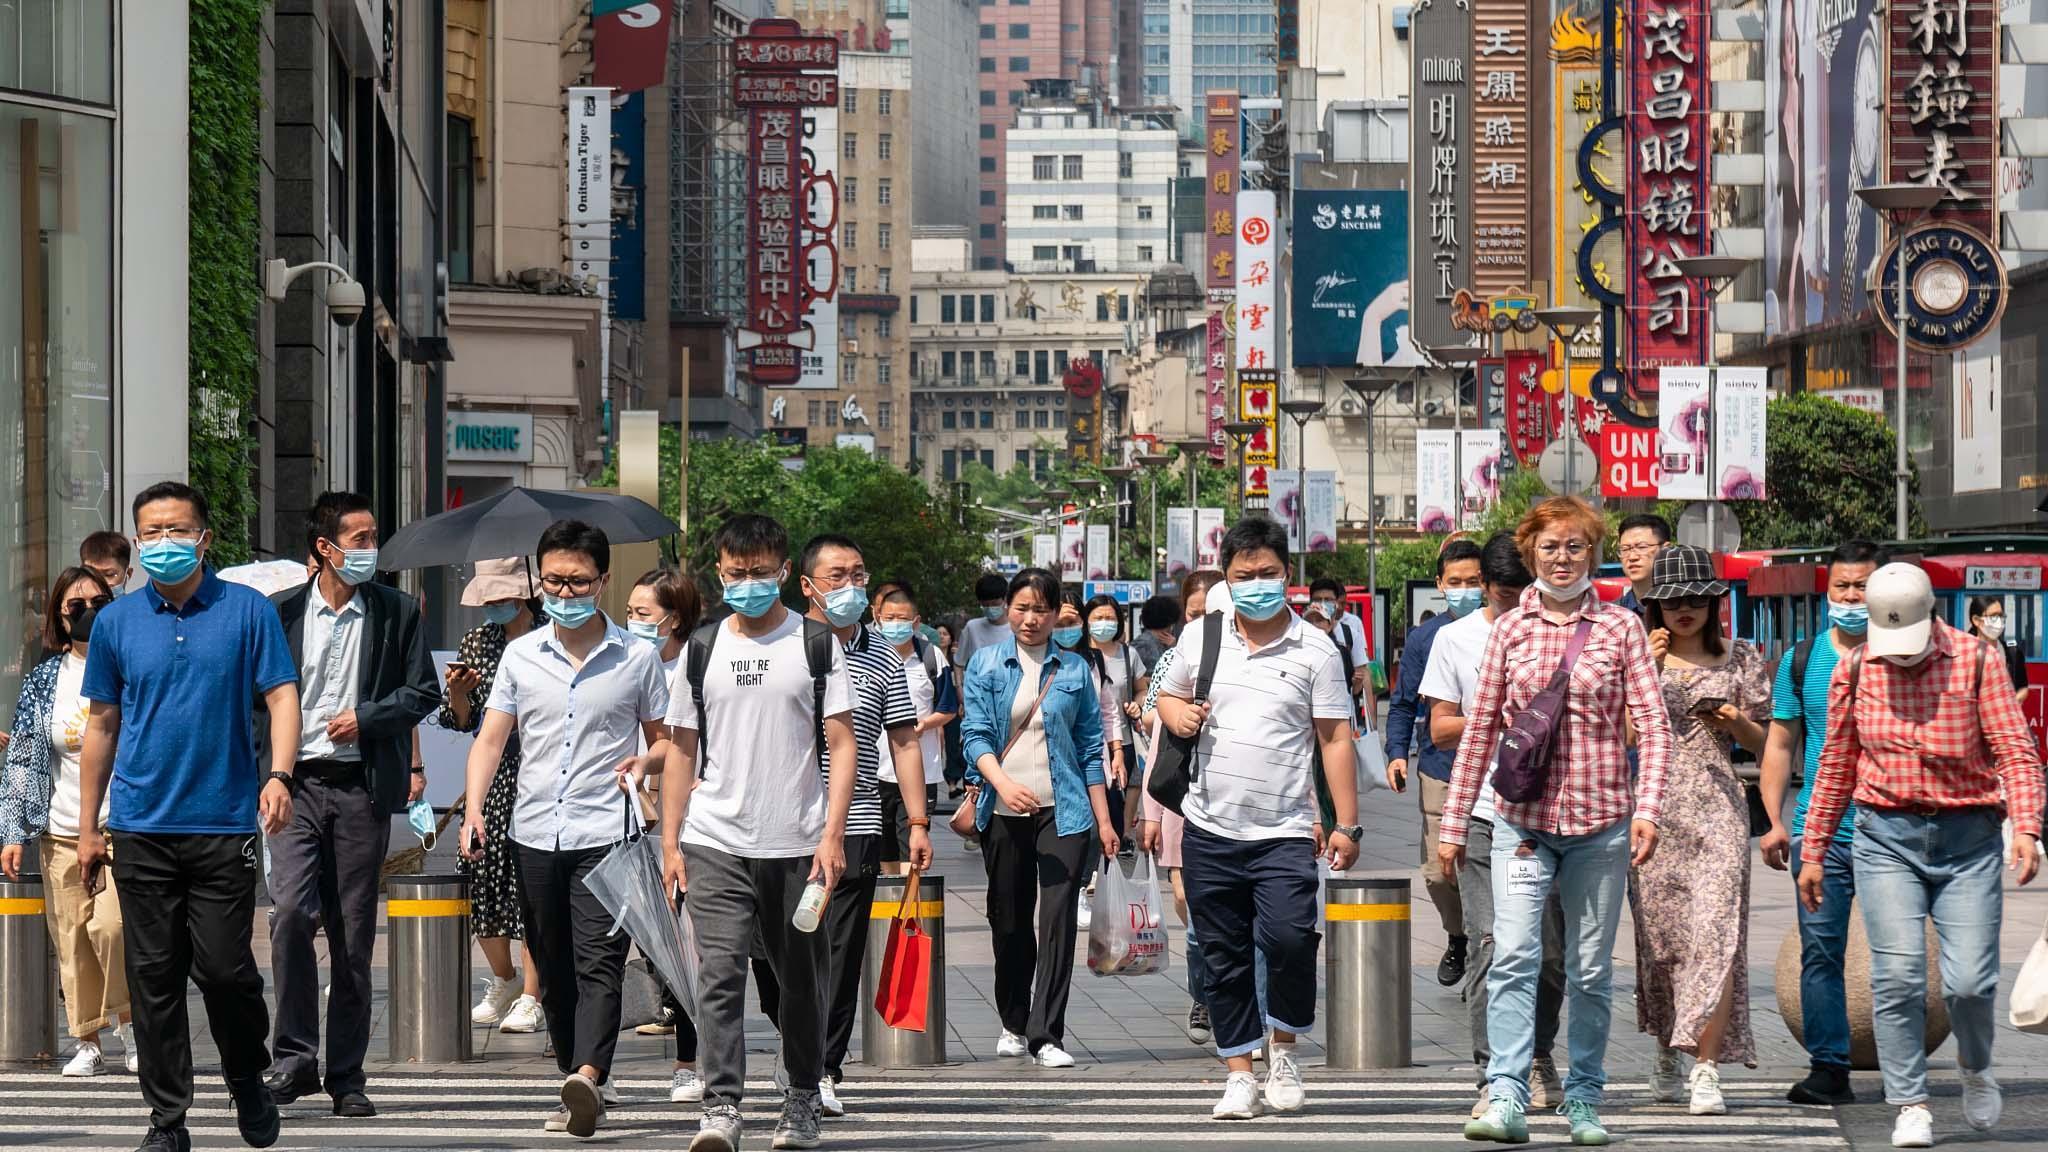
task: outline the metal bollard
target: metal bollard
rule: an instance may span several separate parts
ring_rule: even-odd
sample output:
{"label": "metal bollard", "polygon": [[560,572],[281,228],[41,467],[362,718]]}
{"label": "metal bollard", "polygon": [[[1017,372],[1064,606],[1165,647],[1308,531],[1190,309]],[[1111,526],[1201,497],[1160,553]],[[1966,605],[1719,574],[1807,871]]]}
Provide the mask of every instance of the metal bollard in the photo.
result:
{"label": "metal bollard", "polygon": [[927,1028],[921,1033],[886,1026],[874,1006],[890,925],[899,914],[907,880],[901,876],[880,876],[870,913],[862,986],[862,1060],[871,1066],[887,1068],[936,1066],[946,1063],[945,948],[943,877],[921,873],[918,907],[913,911],[920,927],[932,941],[932,969],[927,1004]]}
{"label": "metal bollard", "polygon": [[472,1023],[470,1019],[470,906],[467,877],[457,875],[387,876],[389,1056],[393,1062],[452,1063],[472,1060]]}
{"label": "metal bollard", "polygon": [[55,966],[46,918],[42,877],[24,872],[19,882],[0,880],[0,1062],[47,1061],[57,1053]]}
{"label": "metal bollard", "polygon": [[1358,878],[1333,876],[1326,879],[1325,924],[1327,959],[1327,1066],[1334,1069],[1406,1068],[1412,1063],[1410,881],[1406,878]]}

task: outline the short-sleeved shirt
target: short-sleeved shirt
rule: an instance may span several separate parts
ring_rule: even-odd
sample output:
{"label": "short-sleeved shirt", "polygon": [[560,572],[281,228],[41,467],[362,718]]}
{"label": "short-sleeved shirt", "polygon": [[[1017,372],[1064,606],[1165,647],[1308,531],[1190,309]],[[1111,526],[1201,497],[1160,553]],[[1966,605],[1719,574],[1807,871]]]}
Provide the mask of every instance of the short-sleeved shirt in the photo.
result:
{"label": "short-sleeved shirt", "polygon": [[[879,767],[890,729],[913,727],[919,716],[908,689],[903,659],[876,631],[864,624],[857,628],[852,640],[843,645],[845,662],[853,693],[853,723],[855,731],[858,772],[846,830],[849,835],[880,835],[884,826],[878,789]],[[829,761],[818,765],[821,778],[829,781]]]}
{"label": "short-sleeved shirt", "polygon": [[[1334,643],[1318,629],[1291,614],[1285,634],[1255,652],[1249,651],[1234,616],[1225,616],[1209,698],[1212,708],[1199,736],[1200,771],[1182,806],[1185,820],[1216,836],[1245,841],[1311,836],[1315,820],[1315,719],[1350,719],[1354,707]],[[1205,625],[1185,628],[1172,664],[1163,675],[1162,693],[1192,700]]]}
{"label": "short-sleeved shirt", "polygon": [[[691,794],[681,841],[749,859],[790,859],[810,856],[824,832],[828,808],[827,788],[816,757],[818,725],[801,615],[786,611],[784,620],[763,636],[749,638],[725,621],[710,651],[702,690],[710,737],[698,747],[698,780]],[[823,715],[844,716],[854,709],[854,695],[843,647],[833,644],[831,669],[826,678]],[[673,728],[704,731],[687,679],[677,676],[666,721]],[[681,663],[687,669],[690,649],[686,643]]]}
{"label": "short-sleeved shirt", "polygon": [[[1825,635],[1814,643],[1805,670],[1804,682],[1795,693],[1793,682],[1793,650],[1786,650],[1779,662],[1772,693],[1772,719],[1778,721],[1802,721],[1803,779],[1795,799],[1790,826],[1790,836],[1802,837],[1828,729],[1829,688],[1840,657],[1831,638]],[[1848,807],[1834,837],[1837,842],[1846,843],[1853,841],[1854,805]]]}
{"label": "short-sleeved shirt", "polygon": [[[922,649],[930,654],[938,671],[936,683],[925,664],[925,658],[914,645],[911,654],[902,657],[906,684],[919,721],[935,713],[958,714],[959,699],[945,654],[935,644]],[[943,732],[936,728],[919,735],[920,749],[926,786],[934,785],[943,775],[945,751]],[[885,734],[876,744],[879,780],[891,783],[898,782]]]}
{"label": "short-sleeved shirt", "polygon": [[571,851],[614,844],[626,836],[631,805],[618,789],[615,769],[639,751],[644,722],[661,718],[668,706],[668,691],[658,650],[607,620],[605,635],[576,668],[549,624],[509,642],[501,656],[486,708],[514,716],[522,751],[512,817],[511,839],[522,846],[547,851]]}
{"label": "short-sleeved shirt", "polygon": [[[1437,631],[1419,687],[1420,704],[1418,719],[1425,740],[1433,743],[1428,730],[1430,701],[1440,700],[1456,704],[1467,715],[1476,706],[1480,668],[1494,623],[1482,610],[1456,620]],[[1473,819],[1491,822],[1495,814],[1495,795],[1491,785],[1493,764],[1490,756],[1487,775],[1473,809]]]}
{"label": "short-sleeved shirt", "polygon": [[984,616],[976,616],[967,620],[960,630],[957,642],[957,657],[962,668],[969,665],[974,654],[982,648],[1014,638],[1006,618],[991,622]]}
{"label": "short-sleeved shirt", "polygon": [[223,581],[209,570],[181,609],[172,607],[150,582],[139,595],[118,598],[96,616],[81,693],[86,699],[119,706],[121,722],[110,788],[108,827],[114,831],[144,834],[254,834],[258,828],[257,799],[264,779],[254,744],[253,711],[256,698],[298,678],[276,608],[256,590]]}

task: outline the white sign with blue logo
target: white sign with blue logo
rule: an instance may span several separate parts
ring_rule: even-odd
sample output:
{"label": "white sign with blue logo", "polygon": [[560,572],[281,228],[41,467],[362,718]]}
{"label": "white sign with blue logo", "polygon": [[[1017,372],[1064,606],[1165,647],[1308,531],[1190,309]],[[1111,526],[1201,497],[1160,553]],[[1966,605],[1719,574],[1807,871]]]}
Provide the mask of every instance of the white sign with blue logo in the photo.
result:
{"label": "white sign with blue logo", "polygon": [[1153,585],[1147,581],[1115,580],[1090,580],[1083,584],[1083,598],[1090,599],[1098,595],[1108,595],[1122,605],[1141,604],[1153,594]]}

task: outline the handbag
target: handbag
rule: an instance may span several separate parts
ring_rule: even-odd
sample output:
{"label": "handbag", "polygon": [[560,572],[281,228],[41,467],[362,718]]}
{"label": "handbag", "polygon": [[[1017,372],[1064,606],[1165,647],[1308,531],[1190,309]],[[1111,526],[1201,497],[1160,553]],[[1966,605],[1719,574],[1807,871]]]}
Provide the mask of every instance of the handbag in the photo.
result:
{"label": "handbag", "polygon": [[932,940],[920,927],[916,913],[919,905],[919,873],[914,870],[909,873],[902,902],[890,924],[881,966],[877,975],[875,1009],[885,1024],[892,1028],[918,1032],[926,1031],[932,960]]}
{"label": "handbag", "polygon": [[[976,833],[976,817],[980,786],[969,786],[967,793],[950,818],[948,827],[964,838],[972,838]],[[1040,691],[1028,710],[1022,723],[1016,726],[998,757],[999,763],[1006,760],[1041,707],[1057,675],[1057,668],[1046,669]]]}
{"label": "handbag", "polygon": [[1589,638],[1593,620],[1582,617],[1553,676],[1508,725],[1499,740],[1493,785],[1498,796],[1511,803],[1528,803],[1541,799],[1549,785],[1551,763],[1566,714],[1570,672]]}
{"label": "handbag", "polygon": [[[1146,778],[1146,793],[1164,808],[1180,815],[1188,791],[1199,775],[1199,730],[1194,737],[1181,737],[1165,724],[1162,715],[1154,757]],[[1221,632],[1224,622],[1222,613],[1210,613],[1203,617],[1200,655],[1192,702],[1198,704],[1205,702],[1209,695],[1220,650]]]}
{"label": "handbag", "polygon": [[2013,1027],[2024,1032],[2048,1035],[2048,924],[2044,924],[2043,934],[2035,942],[2016,979],[2009,1001],[2009,1018]]}

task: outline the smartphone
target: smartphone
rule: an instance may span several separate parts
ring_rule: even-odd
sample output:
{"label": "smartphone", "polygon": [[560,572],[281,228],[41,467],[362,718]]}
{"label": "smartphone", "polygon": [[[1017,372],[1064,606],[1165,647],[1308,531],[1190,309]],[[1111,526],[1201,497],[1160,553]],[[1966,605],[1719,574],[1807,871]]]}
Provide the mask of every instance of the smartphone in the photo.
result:
{"label": "smartphone", "polygon": [[470,666],[466,662],[457,660],[459,661],[450,661],[446,666],[447,673],[451,676],[459,671],[466,672],[470,670]]}
{"label": "smartphone", "polygon": [[1726,697],[1704,697],[1696,702],[1690,711],[1693,716],[1700,716],[1715,713],[1727,703]]}
{"label": "smartphone", "polygon": [[82,877],[86,894],[90,897],[96,897],[103,892],[105,885],[105,862],[101,861],[92,865],[87,869]]}

